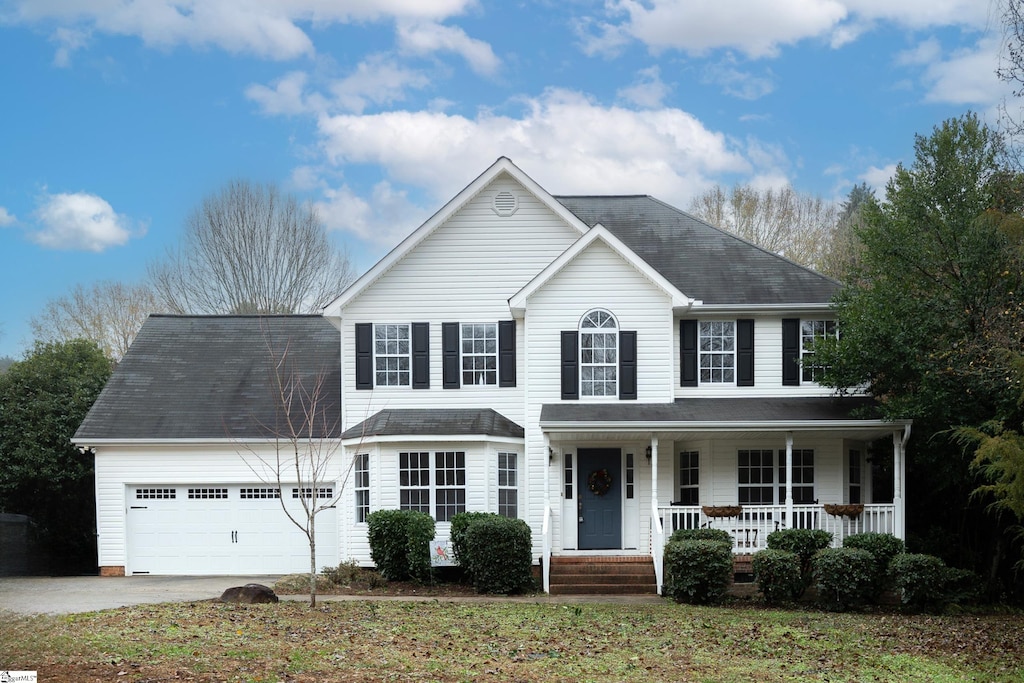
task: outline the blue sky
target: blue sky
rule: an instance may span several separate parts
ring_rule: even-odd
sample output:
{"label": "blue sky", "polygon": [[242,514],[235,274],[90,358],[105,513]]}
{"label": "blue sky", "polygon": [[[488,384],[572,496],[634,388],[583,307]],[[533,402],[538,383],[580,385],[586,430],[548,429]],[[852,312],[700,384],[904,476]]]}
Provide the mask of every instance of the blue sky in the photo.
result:
{"label": "blue sky", "polygon": [[233,177],[274,183],[316,204],[336,243],[346,246],[361,273],[501,155],[507,156],[553,194],[644,193],[686,209],[692,197],[716,184],[784,185],[839,201],[861,180],[881,190],[897,163],[911,161],[914,135],[971,109],[995,125],[997,107],[1009,90],[995,78],[1001,35],[999,9],[985,0],[519,0],[0,0],[0,355],[20,356],[31,343],[28,322],[49,300],[101,280],[141,281],[148,264],[178,242],[186,214]]}

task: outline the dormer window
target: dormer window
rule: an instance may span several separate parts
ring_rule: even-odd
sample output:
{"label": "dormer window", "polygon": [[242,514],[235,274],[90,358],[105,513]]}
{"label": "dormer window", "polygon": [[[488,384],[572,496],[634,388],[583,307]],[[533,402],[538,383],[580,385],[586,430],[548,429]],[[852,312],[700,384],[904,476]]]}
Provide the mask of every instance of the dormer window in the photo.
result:
{"label": "dormer window", "polygon": [[586,314],[580,322],[580,349],[581,395],[585,397],[602,396],[617,396],[618,342],[618,326],[614,317],[606,310],[596,309]]}

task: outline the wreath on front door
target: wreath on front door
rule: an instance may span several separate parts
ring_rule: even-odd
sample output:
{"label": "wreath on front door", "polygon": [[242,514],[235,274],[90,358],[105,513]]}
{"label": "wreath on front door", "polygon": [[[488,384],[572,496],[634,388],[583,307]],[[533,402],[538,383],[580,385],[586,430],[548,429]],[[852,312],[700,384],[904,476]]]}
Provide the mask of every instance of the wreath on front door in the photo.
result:
{"label": "wreath on front door", "polygon": [[610,490],[612,483],[612,477],[607,469],[601,469],[591,472],[588,478],[588,489],[597,496],[603,496]]}

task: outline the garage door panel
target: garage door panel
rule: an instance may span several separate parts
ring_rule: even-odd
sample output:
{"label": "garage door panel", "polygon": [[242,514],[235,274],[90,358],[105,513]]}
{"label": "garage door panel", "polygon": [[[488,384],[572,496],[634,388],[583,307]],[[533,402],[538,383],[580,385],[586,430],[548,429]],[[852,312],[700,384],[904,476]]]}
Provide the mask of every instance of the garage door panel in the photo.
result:
{"label": "garage door panel", "polygon": [[[134,573],[169,574],[271,574],[309,571],[309,549],[307,537],[285,515],[275,489],[251,485],[217,486],[197,485],[177,486],[168,485],[157,487],[127,487],[128,572]],[[317,514],[317,565],[336,564],[338,546],[337,514],[333,508]],[[299,500],[286,497],[284,502],[301,523],[306,515]]]}

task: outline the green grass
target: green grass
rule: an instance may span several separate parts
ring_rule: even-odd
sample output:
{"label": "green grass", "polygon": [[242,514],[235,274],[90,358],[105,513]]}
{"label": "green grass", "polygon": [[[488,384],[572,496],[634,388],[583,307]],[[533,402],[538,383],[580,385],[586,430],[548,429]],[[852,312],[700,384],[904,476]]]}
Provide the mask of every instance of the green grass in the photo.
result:
{"label": "green grass", "polygon": [[884,614],[840,614],[727,607],[692,607],[672,603],[632,605],[476,602],[355,602],[325,602],[312,612],[304,603],[244,606],[207,602],[131,607],[83,615],[27,617],[5,614],[0,635],[3,668],[39,670],[40,681],[117,678],[130,681],[188,677],[198,681],[358,680],[517,681],[896,681],[1024,681],[1024,618],[1018,615],[937,617]]}

